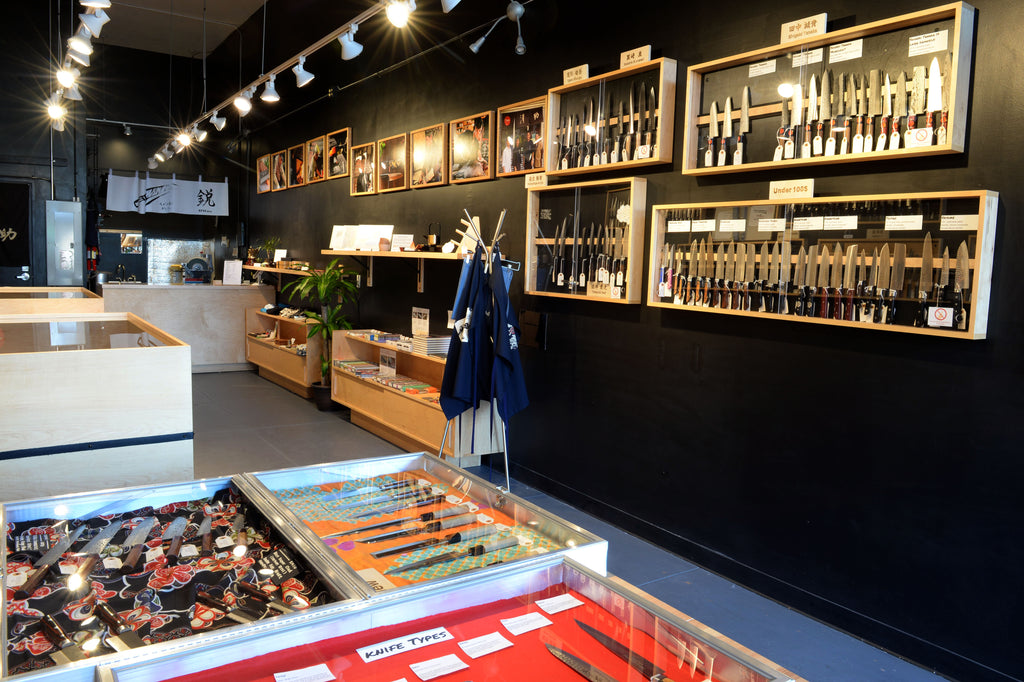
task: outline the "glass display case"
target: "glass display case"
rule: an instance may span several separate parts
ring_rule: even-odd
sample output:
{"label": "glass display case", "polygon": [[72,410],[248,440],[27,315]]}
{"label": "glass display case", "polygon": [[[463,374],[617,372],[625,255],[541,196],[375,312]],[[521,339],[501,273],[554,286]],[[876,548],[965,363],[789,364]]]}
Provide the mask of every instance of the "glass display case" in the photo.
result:
{"label": "glass display case", "polygon": [[593,571],[568,558],[548,556],[544,561],[508,569],[500,574],[481,573],[458,582],[392,599],[383,594],[361,609],[330,612],[324,609],[303,622],[281,620],[262,631],[245,633],[224,641],[207,641],[181,652],[116,661],[97,669],[100,682],[201,682],[230,679],[262,680],[391,680],[467,679],[496,681],[597,679],[610,680],[694,680],[700,682],[776,682],[801,680],[776,664],[629,585]]}
{"label": "glass display case", "polygon": [[295,526],[295,535],[317,551],[325,564],[332,564],[352,582],[363,584],[367,595],[443,582],[543,558],[554,554],[571,556],[598,572],[605,572],[607,542],[427,453],[420,453],[247,474],[235,480],[243,492],[255,498],[262,495],[269,504],[279,504]]}
{"label": "glass display case", "polygon": [[59,313],[95,313],[104,311],[104,301],[100,296],[82,287],[0,287],[0,314],[36,314]]}
{"label": "glass display case", "polygon": [[156,486],[119,489],[4,504],[0,511],[0,523],[6,528],[5,551],[0,561],[5,618],[0,629],[6,646],[2,666],[3,676],[49,670],[59,679],[92,679],[91,668],[112,656],[162,646],[175,649],[183,638],[250,625],[290,614],[303,614],[314,606],[362,598],[363,592],[329,567],[320,568],[305,559],[309,552],[276,515],[264,513],[225,478]]}

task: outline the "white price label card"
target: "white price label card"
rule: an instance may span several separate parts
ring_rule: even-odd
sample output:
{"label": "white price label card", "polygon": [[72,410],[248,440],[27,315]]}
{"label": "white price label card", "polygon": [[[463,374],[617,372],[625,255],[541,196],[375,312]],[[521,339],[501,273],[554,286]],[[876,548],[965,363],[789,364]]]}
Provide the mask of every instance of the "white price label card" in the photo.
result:
{"label": "white price label card", "polygon": [[666,222],[666,231],[669,233],[677,233],[690,232],[691,225],[691,221],[687,220],[671,220]]}
{"label": "white price label card", "polygon": [[457,671],[469,668],[469,665],[464,662],[455,654],[448,655],[412,664],[409,665],[413,671],[421,680],[425,681],[453,673]]}
{"label": "white price label card", "polygon": [[481,523],[486,524],[490,524],[494,523],[494,519],[486,514],[477,514],[477,520]]}
{"label": "white price label card", "polygon": [[367,663],[441,642],[455,639],[444,627],[440,627],[412,634],[363,647],[356,650],[363,661]]}
{"label": "white price label card", "polygon": [[897,216],[886,216],[885,220],[884,229],[888,231],[919,230],[923,229],[923,215],[901,215]]}
{"label": "white price label card", "polygon": [[8,588],[17,588],[24,584],[27,580],[28,573],[22,572],[16,572],[18,573],[9,574],[6,579],[5,583]]}
{"label": "white price label card", "polygon": [[219,548],[226,548],[232,546],[236,544],[232,538],[228,535],[222,535],[217,537],[214,544]]}
{"label": "white price label card", "polygon": [[823,225],[825,230],[836,231],[852,231],[858,229],[858,216],[854,215],[850,216],[825,216]]}
{"label": "white price label card", "polygon": [[758,230],[764,232],[783,232],[786,227],[786,218],[771,218],[769,219],[759,219],[757,222]]}
{"label": "white price label card", "polygon": [[723,232],[744,232],[746,228],[746,219],[722,219],[719,224],[720,230]]}
{"label": "white price label card", "polygon": [[716,228],[716,220],[713,219],[692,220],[692,232],[714,232]]}
{"label": "white price label card", "polygon": [[117,557],[108,557],[103,560],[103,567],[110,570],[115,570],[119,569],[122,565],[122,561]]}
{"label": "white price label card", "polygon": [[813,36],[824,34],[827,29],[827,13],[823,13],[786,23],[782,25],[780,35],[780,42],[784,43],[803,38]]}
{"label": "white price label card", "polygon": [[74,574],[77,570],[78,566],[74,563],[67,563],[61,562],[59,565],[59,571],[61,575],[69,575]]}
{"label": "white price label card", "polygon": [[552,622],[540,613],[533,612],[520,616],[501,620],[502,625],[512,634],[517,636],[521,634],[547,626],[552,625]]}
{"label": "white price label card", "polygon": [[147,563],[156,560],[160,557],[164,555],[163,547],[157,547],[147,551],[145,554],[146,560]]}
{"label": "white price label card", "polygon": [[494,632],[489,634],[465,641],[459,642],[459,647],[463,650],[465,654],[474,659],[512,646],[512,642],[506,639],[498,632]]}
{"label": "white price label card", "polygon": [[748,77],[753,78],[759,76],[772,74],[776,72],[776,60],[774,59],[764,61],[748,65]]}
{"label": "white price label card", "polygon": [[568,593],[554,597],[535,601],[536,605],[548,614],[553,614],[583,605],[585,603]]}
{"label": "white price label card", "polygon": [[823,58],[823,47],[811,50],[794,53],[792,59],[792,66],[795,67],[805,66],[822,62]]}
{"label": "white price label card", "polygon": [[861,58],[863,51],[863,38],[851,41],[837,44],[829,46],[829,60],[830,64]]}
{"label": "white price label card", "polygon": [[977,231],[979,226],[979,217],[977,214],[969,215],[942,215],[940,221],[940,231]]}
{"label": "white price label card", "polygon": [[909,43],[908,55],[912,57],[939,52],[946,52],[948,49],[948,30],[942,30],[918,36],[910,36]]}
{"label": "white price label card", "polygon": [[274,678],[275,682],[326,682],[337,679],[331,672],[326,664],[321,663],[317,665],[295,670],[278,673],[274,673]]}
{"label": "white price label card", "polygon": [[805,216],[801,217],[793,217],[793,227],[794,231],[799,231],[822,230],[823,226],[824,218],[820,216]]}
{"label": "white price label card", "polygon": [[189,544],[181,547],[179,555],[182,558],[189,558],[199,556],[199,551],[195,545]]}
{"label": "white price label card", "polygon": [[357,571],[357,574],[376,592],[382,592],[389,589],[394,589],[395,585],[389,581],[386,577],[376,569],[371,567],[363,569]]}
{"label": "white price label card", "polygon": [[539,187],[544,187],[548,185],[548,177],[546,173],[542,172],[538,172],[525,175],[525,188],[528,189]]}
{"label": "white price label card", "polygon": [[952,327],[954,319],[954,308],[930,306],[928,309],[928,319],[927,326],[932,327]]}

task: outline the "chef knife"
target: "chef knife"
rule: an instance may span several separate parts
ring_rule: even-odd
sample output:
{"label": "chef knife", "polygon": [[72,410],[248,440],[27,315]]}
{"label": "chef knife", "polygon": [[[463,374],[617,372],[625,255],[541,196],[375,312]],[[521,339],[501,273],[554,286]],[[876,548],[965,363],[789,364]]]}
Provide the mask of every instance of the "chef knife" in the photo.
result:
{"label": "chef knife", "polygon": [[943,61],[941,93],[941,115],[940,124],[936,131],[935,136],[937,145],[945,145],[947,142],[947,131],[949,100],[950,93],[949,93],[951,74],[951,65],[947,56]]}
{"label": "chef knife", "polygon": [[381,558],[410,552],[427,547],[444,544],[454,544],[498,534],[499,530],[495,524],[479,526],[432,538],[425,539],[388,548],[370,554],[375,558]]}
{"label": "chef knife", "polygon": [[863,322],[874,322],[874,306],[877,289],[877,280],[879,272],[879,252],[877,247],[873,247],[873,251],[870,272],[865,280],[863,291],[861,293],[861,299],[859,320]]}
{"label": "chef knife", "polygon": [[817,279],[816,290],[817,295],[813,302],[813,308],[812,315],[815,317],[828,318],[829,284],[829,251],[827,245],[821,247],[821,254]]}
{"label": "chef knife", "polygon": [[107,602],[101,602],[96,605],[94,612],[108,627],[109,631],[104,640],[110,647],[119,652],[144,646],[147,644],[119,615]]}
{"label": "chef knife", "polygon": [[958,248],[956,258],[956,270],[954,276],[954,322],[957,329],[963,330],[967,329],[967,316],[966,309],[969,299],[969,284],[970,280],[969,261],[969,256],[966,241],[962,241]]}
{"label": "chef knife", "polygon": [[885,82],[881,92],[882,98],[880,133],[876,145],[875,151],[884,151],[889,141],[888,128],[888,123],[892,113],[892,103],[891,99],[892,91],[892,85],[888,74],[885,74]]}
{"label": "chef knife", "polygon": [[726,254],[727,244],[721,243],[715,255],[715,265],[714,280],[712,288],[712,294],[711,307],[722,307],[723,290],[725,275]]}
{"label": "chef knife", "polygon": [[343,537],[347,536],[394,526],[408,522],[421,521],[431,520],[423,517],[432,515],[430,513],[417,516],[408,516],[376,523],[341,532],[329,534],[321,537],[330,538]]}
{"label": "chef knife", "polygon": [[600,631],[588,624],[576,619],[577,625],[607,649],[640,673],[645,680],[656,680],[660,682],[674,682],[665,675],[665,670],[656,666],[655,664],[612,637]]}
{"label": "chef knife", "polygon": [[133,573],[141,557],[142,550],[149,535],[153,528],[158,522],[155,517],[148,517],[138,524],[129,535],[122,547],[128,550],[126,558],[122,561],[122,565],[119,570],[122,575]]}
{"label": "chef knife", "polygon": [[769,253],[767,241],[764,241],[760,249],[758,264],[758,291],[757,289],[758,303],[757,308],[759,312],[767,312],[768,298],[767,294],[768,288],[768,277],[770,265],[769,260]]}
{"label": "chef knife", "polygon": [[650,126],[646,136],[646,141],[649,151],[649,156],[656,159],[658,155],[658,126],[657,103],[657,94],[654,86],[652,85],[649,92]]}
{"label": "chef knife", "polygon": [[914,74],[911,86],[909,108],[907,122],[907,129],[905,133],[906,146],[911,146],[911,139],[916,126],[916,116],[921,113],[926,104],[925,95],[926,67],[917,65],[914,69]]}
{"label": "chef knife", "polygon": [[733,133],[732,114],[732,97],[727,97],[725,104],[725,109],[722,140],[722,143],[718,153],[717,162],[717,166],[725,166],[728,156],[728,151],[729,143]]}
{"label": "chef knife", "polygon": [[[845,261],[845,266],[843,286],[845,298],[844,298],[842,319],[853,322],[854,318],[857,269],[857,246],[854,244],[849,246]],[[861,264],[863,268],[863,258]]]}
{"label": "chef knife", "polygon": [[51,615],[47,614],[42,617],[39,622],[45,636],[57,649],[49,654],[51,659],[60,666],[76,661],[84,660],[87,656],[81,647],[74,643],[59,624]]}
{"label": "chef knife", "polygon": [[617,122],[618,130],[615,136],[613,148],[611,153],[610,162],[613,163],[617,163],[620,159],[624,134],[624,110],[622,101],[620,99]]}
{"label": "chef knife", "polygon": [[234,583],[237,588],[247,596],[252,597],[266,606],[282,613],[293,613],[296,609],[280,599],[261,589],[258,586],[248,582],[239,580]]}
{"label": "chef knife", "polygon": [[[831,71],[827,70],[822,74],[820,100],[820,107],[818,115],[816,134],[812,144],[812,156],[820,156],[824,154],[823,141],[823,127],[826,120],[829,120],[831,125],[832,110],[831,107]],[[830,138],[833,146],[832,150],[834,154],[834,138]]]}
{"label": "chef knife", "polygon": [[801,147],[801,158],[811,158],[812,154],[812,124],[818,117],[817,88],[816,75],[812,73],[808,88],[807,112],[804,133],[804,138]]}
{"label": "chef knife", "polygon": [[836,106],[832,108],[830,122],[829,138],[825,143],[825,155],[830,156],[835,155],[836,151],[837,116],[845,116],[845,102],[844,98],[845,92],[845,72],[841,72],[836,80],[834,89],[836,102]]}
{"label": "chef knife", "polygon": [[726,250],[726,258],[725,277],[723,283],[723,287],[720,293],[720,307],[730,310],[733,306],[733,283],[735,280],[736,258],[735,242],[730,242]]}
{"label": "chef knife", "polygon": [[876,275],[874,292],[875,296],[875,300],[872,321],[876,323],[885,323],[888,309],[885,303],[885,296],[889,286],[891,265],[890,262],[890,252],[888,242],[881,247],[876,264]]}
{"label": "chef knife", "polygon": [[745,86],[741,98],[741,110],[739,127],[738,131],[736,148],[733,155],[733,165],[742,165],[744,161],[744,155],[745,135],[750,132],[750,117],[749,113],[750,103],[750,91],[749,86]]}
{"label": "chef knife", "polygon": [[841,245],[837,241],[832,253],[833,261],[831,275],[829,285],[832,296],[830,313],[833,319],[842,319],[842,309],[843,293],[842,289],[843,279],[844,257]]}
{"label": "chef knife", "polygon": [[718,117],[718,108],[717,101],[711,103],[709,118],[708,145],[705,154],[705,167],[711,167],[715,165],[716,157],[715,151],[716,147],[715,139],[719,136]]}
{"label": "chef knife", "polygon": [[735,270],[733,274],[733,284],[732,303],[731,308],[737,310],[742,309],[743,303],[743,284],[745,276],[746,258],[746,244],[742,243],[737,243],[735,257]]}
{"label": "chef knife", "polygon": [[580,161],[580,167],[590,167],[592,160],[592,153],[595,148],[593,144],[593,138],[596,131],[594,124],[594,100],[592,96],[589,102],[588,113],[586,117],[582,134]]}
{"label": "chef knife", "polygon": [[803,279],[805,283],[801,295],[803,300],[799,314],[803,316],[812,316],[815,308],[814,302],[817,292],[816,279],[818,259],[818,244],[809,246],[805,267],[805,271]]}
{"label": "chef knife", "polygon": [[855,309],[853,319],[860,321],[867,319],[864,315],[867,283],[869,280],[866,264],[866,255],[863,249],[859,252],[857,280],[855,295]]}
{"label": "chef knife", "polygon": [[581,676],[591,682],[617,682],[616,678],[614,678],[593,665],[584,660],[550,644],[544,643],[549,652]]}
{"label": "chef knife", "polygon": [[950,268],[950,261],[948,246],[944,248],[942,259],[942,264],[940,272],[940,277],[936,291],[936,305],[941,306],[948,297],[948,292]]}
{"label": "chef knife", "polygon": [[477,521],[475,513],[464,513],[395,531],[357,539],[356,542],[363,543],[376,543],[413,535],[433,533],[457,527],[471,524]]}
{"label": "chef knife", "polygon": [[888,147],[890,150],[899,148],[901,143],[901,128],[900,124],[901,118],[907,114],[907,101],[906,74],[901,70],[897,78],[895,89],[892,128]]}
{"label": "chef knife", "polygon": [[773,161],[780,161],[785,157],[787,145],[793,145],[789,135],[791,118],[790,106],[787,100],[783,99],[781,103],[780,118],[780,126],[777,133],[777,146],[774,152]]}
{"label": "chef knife", "polygon": [[773,313],[777,312],[778,307],[779,281],[781,261],[781,255],[779,249],[779,243],[775,242],[772,247],[771,260],[769,271],[770,288],[767,303],[768,312]]}
{"label": "chef knife", "polygon": [[890,291],[890,300],[886,318],[887,324],[895,324],[897,296],[902,293],[906,262],[906,243],[897,243],[894,248],[893,255],[893,268],[891,276]]}
{"label": "chef knife", "polygon": [[519,542],[517,536],[508,536],[490,539],[461,551],[457,550],[447,552],[394,567],[383,572],[387,575],[409,571],[449,562],[464,558],[479,556],[511,547],[517,546]]}
{"label": "chef knife", "polygon": [[789,284],[791,280],[792,254],[792,242],[788,240],[781,245],[779,280],[778,314],[785,315],[789,314],[789,301],[788,294]]}
{"label": "chef knife", "polygon": [[204,591],[197,591],[196,602],[213,609],[221,611],[230,619],[243,624],[251,623],[258,619],[258,614],[254,614],[247,609],[240,606],[233,607],[221,600]]}
{"label": "chef knife", "polygon": [[368,511],[352,517],[354,519],[366,518],[377,515],[390,513],[406,509],[417,508],[443,502],[446,497],[442,494],[437,494],[420,499],[402,503],[398,503],[377,509]]}
{"label": "chef knife", "polygon": [[844,118],[844,133],[843,140],[840,146],[840,154],[845,155],[850,151],[851,143],[851,119],[857,114],[857,78],[856,74],[850,74],[847,79],[846,90],[846,115]]}
{"label": "chef knife", "polygon": [[694,305],[698,304],[697,295],[699,281],[699,268],[700,256],[703,244],[703,239],[699,245],[695,238],[691,244],[688,262],[686,287],[682,302],[687,305]]}
{"label": "chef knife", "polygon": [[868,91],[866,95],[868,103],[868,118],[866,124],[864,143],[864,151],[869,152],[874,151],[874,117],[881,114],[880,105],[882,101],[880,73],[879,69],[873,69],[869,71],[868,82]]}
{"label": "chef knife", "polygon": [[40,583],[44,580],[52,567],[80,536],[87,526],[83,524],[68,533],[48,550],[44,555],[33,564],[35,570],[22,585],[15,589],[15,599],[25,599],[31,596]]}
{"label": "chef knife", "polygon": [[930,232],[925,234],[922,250],[922,256],[918,290],[920,302],[919,309],[913,324],[917,327],[927,326],[929,301],[933,287],[933,250]]}
{"label": "chef knife", "polygon": [[866,99],[867,79],[863,76],[858,77],[855,75],[850,77],[857,80],[856,98],[857,102],[857,128],[852,143],[851,152],[856,154],[864,152],[864,117],[867,112]]}
{"label": "chef knife", "polygon": [[98,560],[100,555],[121,527],[121,522],[114,521],[98,532],[78,554],[80,563],[77,571],[68,578],[67,585],[69,590],[75,590],[84,585]]}
{"label": "chef knife", "polygon": [[213,554],[212,543],[212,526],[213,518],[210,516],[205,516],[198,529],[196,537],[200,538],[201,546],[201,556],[206,557]]}
{"label": "chef knife", "polygon": [[611,106],[611,97],[610,93],[605,101],[605,105],[602,113],[600,117],[601,121],[601,150],[600,163],[603,165],[609,163],[612,146],[610,131]]}
{"label": "chef knife", "polygon": [[804,245],[801,245],[798,251],[797,259],[794,274],[794,286],[797,294],[794,306],[794,315],[803,317],[807,291],[806,284],[806,264],[807,254]]}
{"label": "chef knife", "polygon": [[[183,516],[174,519],[165,529],[162,538],[162,542],[169,542],[168,550],[166,554],[168,565],[172,566],[177,563],[178,556],[184,537],[184,533],[187,527],[189,519]],[[236,515],[231,531],[239,533],[237,541],[239,545],[247,545],[244,528],[245,520],[244,514],[240,513]]]}
{"label": "chef knife", "polygon": [[634,159],[636,149],[635,124],[635,120],[636,106],[634,98],[634,88],[631,83],[629,95],[629,131],[625,139],[622,150],[622,161],[629,161]]}
{"label": "chef knife", "polygon": [[742,310],[752,310],[753,285],[756,255],[756,250],[754,244],[747,244],[745,249],[746,253],[746,263],[744,269],[744,281],[743,285],[744,291]]}
{"label": "chef knife", "polygon": [[804,101],[802,85],[798,83],[793,86],[792,105],[792,123],[787,132],[787,140],[784,152],[784,158],[789,159],[795,158],[795,131],[801,128],[803,124],[804,106]]}
{"label": "chef knife", "polygon": [[926,108],[927,110],[926,125],[927,133],[927,140],[926,145],[931,145],[934,135],[934,116],[935,112],[941,111],[943,107],[942,80],[938,59],[934,56],[928,69],[928,92]]}
{"label": "chef knife", "polygon": [[363,486],[346,490],[336,490],[320,496],[321,501],[337,501],[377,492],[388,492],[410,487],[416,484],[416,480],[402,479],[397,481],[387,482],[376,485]]}

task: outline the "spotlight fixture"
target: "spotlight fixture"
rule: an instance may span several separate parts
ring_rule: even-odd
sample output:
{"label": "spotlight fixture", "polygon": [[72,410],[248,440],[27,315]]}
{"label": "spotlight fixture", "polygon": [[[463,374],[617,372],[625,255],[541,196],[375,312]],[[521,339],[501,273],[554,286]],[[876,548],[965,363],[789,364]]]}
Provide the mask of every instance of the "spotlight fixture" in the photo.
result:
{"label": "spotlight fixture", "polygon": [[219,111],[215,110],[209,119],[211,124],[219,131],[223,130],[226,124],[226,118],[219,115]]}
{"label": "spotlight fixture", "polygon": [[160,162],[165,162],[169,158],[168,151],[166,145],[155,153],[153,158]]}
{"label": "spotlight fixture", "polygon": [[154,170],[158,168],[158,162],[154,155],[154,157],[149,157],[147,161],[147,169]]}
{"label": "spotlight fixture", "polygon": [[306,57],[304,56],[300,56],[297,65],[292,68],[292,71],[295,75],[297,87],[302,87],[306,85],[316,77],[311,73],[305,70],[304,65]]}
{"label": "spotlight fixture", "polygon": [[72,83],[69,87],[65,88],[63,94],[64,98],[74,101],[81,101],[82,97],[80,93],[76,84]]}
{"label": "spotlight fixture", "polygon": [[185,148],[176,137],[170,144],[170,151],[173,153],[179,153]]}
{"label": "spotlight fixture", "polygon": [[83,7],[101,9],[108,9],[112,6],[110,0],[80,0],[80,3]]}
{"label": "spotlight fixture", "polygon": [[399,28],[403,28],[407,25],[411,12],[416,9],[415,0],[389,0],[386,9],[386,13],[389,20],[393,25]]}
{"label": "spotlight fixture", "polygon": [[521,55],[526,53],[526,47],[522,36],[520,20],[525,11],[524,6],[516,0],[510,0],[506,10],[506,14],[495,21],[485,34],[469,46],[469,50],[475,54],[477,54],[488,36],[501,21],[506,18],[516,23],[519,32],[515,48],[516,54]]}
{"label": "spotlight fixture", "polygon": [[448,13],[458,5],[461,0],[442,0],[442,4],[443,12]]}
{"label": "spotlight fixture", "polygon": [[244,116],[250,112],[252,108],[251,95],[250,90],[244,90],[236,96],[233,102],[234,105],[239,112],[240,116]]}
{"label": "spotlight fixture", "polygon": [[134,133],[133,132],[131,128],[128,124],[124,124],[123,129],[123,134],[126,136],[130,136]]}
{"label": "spotlight fixture", "polygon": [[65,88],[68,88],[75,84],[81,73],[79,69],[68,65],[58,71],[56,75],[57,80],[60,85]]}
{"label": "spotlight fixture", "polygon": [[93,51],[90,36],[90,32],[87,27],[83,26],[80,30],[68,39],[67,43],[70,49],[85,55],[91,55]]}
{"label": "spotlight fixture", "polygon": [[264,90],[261,96],[261,100],[268,102],[276,102],[280,100],[280,97],[275,88],[275,83],[276,75],[272,74],[269,78],[264,87]]}
{"label": "spotlight fixture", "polygon": [[358,29],[358,24],[352,24],[348,31],[337,37],[341,45],[341,55],[343,60],[351,60],[358,56],[363,51],[364,46],[354,40],[354,36]]}
{"label": "spotlight fixture", "polygon": [[191,144],[192,140],[191,134],[187,131],[183,131],[176,136],[175,141],[183,148],[187,147]]}
{"label": "spotlight fixture", "polygon": [[70,47],[67,52],[67,56],[85,68],[90,66],[90,59],[88,54],[82,53]]}
{"label": "spotlight fixture", "polygon": [[204,142],[208,135],[208,131],[204,129],[199,127],[198,123],[193,125],[191,132],[192,137],[198,142],[200,143]]}
{"label": "spotlight fixture", "polygon": [[82,23],[93,37],[99,38],[103,25],[110,21],[109,17],[103,9],[95,9],[92,13],[80,14],[79,17]]}
{"label": "spotlight fixture", "polygon": [[53,130],[57,132],[63,132],[65,128],[65,124],[63,118],[52,119],[51,125]]}
{"label": "spotlight fixture", "polygon": [[61,102],[61,93],[54,93],[47,101],[47,112],[50,118],[54,120],[62,119],[66,115],[66,110]]}

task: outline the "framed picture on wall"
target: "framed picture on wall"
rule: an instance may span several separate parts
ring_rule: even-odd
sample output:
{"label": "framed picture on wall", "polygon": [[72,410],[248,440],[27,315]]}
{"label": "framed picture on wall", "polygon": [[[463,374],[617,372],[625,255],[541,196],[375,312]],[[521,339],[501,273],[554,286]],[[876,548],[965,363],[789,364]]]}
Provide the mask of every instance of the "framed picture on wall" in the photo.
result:
{"label": "framed picture on wall", "polygon": [[288,154],[287,150],[282,150],[271,155],[271,187],[272,191],[285,190],[288,186]]}
{"label": "framed picture on wall", "polygon": [[449,135],[449,175],[451,184],[490,179],[494,177],[494,169],[491,158],[493,143],[492,111],[479,114],[450,122]]}
{"label": "framed picture on wall", "polygon": [[448,127],[445,122],[410,132],[410,161],[411,165],[410,174],[410,186],[414,188],[437,186],[447,184],[448,180],[447,173],[448,169],[447,158],[447,135]]}
{"label": "framed picture on wall", "polygon": [[350,192],[352,196],[376,194],[375,154],[376,142],[352,147],[350,159],[351,166],[350,179]]}
{"label": "framed picture on wall", "polygon": [[305,149],[305,172],[306,178],[305,182],[308,184],[321,181],[325,179],[324,157],[325,153],[325,136],[320,136],[306,142]]}
{"label": "framed picture on wall", "polygon": [[546,98],[543,96],[497,109],[496,176],[501,177],[544,171],[544,150],[543,135],[546,112]]}
{"label": "framed picture on wall", "polygon": [[343,128],[326,135],[325,151],[326,149],[326,178],[330,179],[344,177],[349,175],[349,158],[350,128]]}
{"label": "framed picture on wall", "polygon": [[405,133],[378,141],[377,156],[377,186],[380,193],[403,190],[408,189],[407,156],[408,151],[407,134]]}
{"label": "framed picture on wall", "polygon": [[304,155],[305,147],[302,143],[289,148],[288,153],[288,188],[304,185],[305,180],[305,160]]}
{"label": "framed picture on wall", "polygon": [[271,154],[267,154],[257,158],[256,169],[257,186],[256,190],[258,194],[271,191]]}

